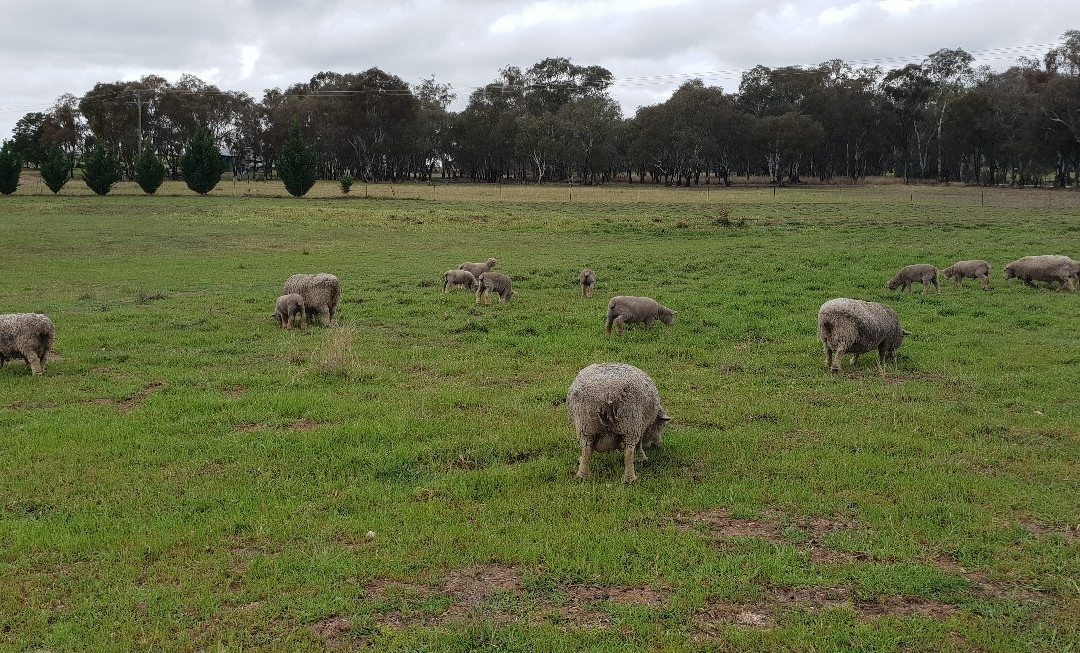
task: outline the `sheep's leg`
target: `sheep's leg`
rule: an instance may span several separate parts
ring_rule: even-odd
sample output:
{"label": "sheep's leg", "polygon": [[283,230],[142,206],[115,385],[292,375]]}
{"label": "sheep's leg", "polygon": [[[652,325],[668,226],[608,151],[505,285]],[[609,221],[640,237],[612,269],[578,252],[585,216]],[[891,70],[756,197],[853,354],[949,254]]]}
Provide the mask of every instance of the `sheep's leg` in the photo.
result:
{"label": "sheep's leg", "polygon": [[986,291],[989,290],[989,275],[984,275],[982,278],[982,290]]}
{"label": "sheep's leg", "polygon": [[939,281],[937,277],[938,276],[934,276],[932,280],[933,286],[934,286],[937,293],[938,294],[940,294],[940,288]]}
{"label": "sheep's leg", "polygon": [[587,284],[581,284],[581,297],[585,299],[587,292]]}
{"label": "sheep's leg", "polygon": [[878,365],[879,373],[885,375],[885,361],[889,356],[891,352],[887,350],[883,347],[878,347]]}
{"label": "sheep's leg", "polygon": [[617,317],[615,322],[617,334],[621,336],[624,333],[625,323],[621,316]]}
{"label": "sheep's leg", "polygon": [[284,326],[287,330],[291,330],[293,328],[294,316],[292,313],[289,313],[286,322]]}
{"label": "sheep's leg", "polygon": [[490,306],[492,302],[491,297],[491,289],[487,289],[485,293],[485,304]]}
{"label": "sheep's leg", "polygon": [[634,482],[636,479],[636,475],[634,465],[634,456],[636,445],[631,444],[624,447],[624,473],[623,482],[628,484]]}
{"label": "sheep's leg", "polygon": [[478,286],[477,290],[476,299],[476,304],[479,305],[481,304],[481,299],[483,292],[483,288],[482,286]]}
{"label": "sheep's leg", "polygon": [[593,298],[594,294],[594,290],[593,286],[589,285],[587,291],[587,296],[589,299]]}
{"label": "sheep's leg", "polygon": [[829,348],[828,344],[824,344],[823,346],[826,360],[826,364],[827,368],[831,368],[832,358],[833,354],[833,350]]}
{"label": "sheep's leg", "polygon": [[589,471],[592,452],[592,448],[590,444],[584,444],[582,447],[582,452],[579,461],[579,465],[575,476],[579,479],[585,479],[589,475]]}
{"label": "sheep's leg", "polygon": [[635,457],[638,462],[648,462],[648,459],[641,442],[639,442],[636,448],[636,452],[637,452]]}
{"label": "sheep's leg", "polygon": [[330,326],[332,319],[332,315],[328,307],[324,307],[320,309],[320,320],[324,326]]}
{"label": "sheep's leg", "polygon": [[610,312],[607,316],[605,326],[605,334],[611,334],[611,328],[616,316]]}
{"label": "sheep's leg", "polygon": [[645,319],[645,327],[647,330],[651,329],[652,325],[654,321],[654,318],[650,317]]}
{"label": "sheep's leg", "polygon": [[847,352],[843,346],[839,346],[835,351],[834,357],[830,368],[832,372],[837,373],[841,372],[843,355]]}
{"label": "sheep's leg", "polygon": [[21,352],[31,370],[32,375],[41,375],[43,372],[44,357],[39,357],[37,351],[31,351],[29,352]]}
{"label": "sheep's leg", "polygon": [[450,281],[448,278],[444,279],[444,284],[443,293],[445,294],[449,292],[451,285]]}
{"label": "sheep's leg", "polygon": [[860,354],[853,354],[851,360],[851,365],[853,366],[857,364]]}

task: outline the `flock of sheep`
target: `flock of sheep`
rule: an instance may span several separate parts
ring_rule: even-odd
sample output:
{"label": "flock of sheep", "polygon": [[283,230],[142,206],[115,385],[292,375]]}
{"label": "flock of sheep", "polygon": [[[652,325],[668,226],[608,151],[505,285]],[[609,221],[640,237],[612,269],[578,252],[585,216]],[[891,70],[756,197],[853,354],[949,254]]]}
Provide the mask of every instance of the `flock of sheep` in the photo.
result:
{"label": "flock of sheep", "polygon": [[[662,427],[671,419],[662,408],[656,384],[645,372],[628,364],[602,363],[585,366],[573,381],[567,395],[567,408],[581,447],[577,478],[588,476],[592,453],[623,449],[625,483],[636,480],[634,462],[647,460],[645,449],[660,445]],[[860,354],[877,351],[879,370],[898,349],[909,332],[903,329],[894,310],[885,304],[838,297],[823,303],[818,314],[818,335],[824,346],[827,368],[839,373],[843,355],[850,354],[856,362]],[[322,273],[293,275],[284,283],[283,294],[277,299],[273,318],[281,328],[304,327],[310,317],[330,326],[341,302],[341,282],[335,275]],[[43,314],[0,314],[0,368],[10,358],[24,358],[33,375],[41,375],[56,334],[53,322]],[[1005,266],[1005,279],[1018,278],[1029,285],[1042,281],[1063,290],[1080,286],[1080,262],[1064,255],[1025,256]],[[457,286],[476,292],[476,303],[491,303],[492,292],[504,303],[514,298],[511,277],[493,270],[499,262],[491,257],[483,263],[466,263],[444,274],[443,293]],[[616,296],[608,304],[604,333],[610,334],[613,325],[620,335],[627,324],[642,323],[649,329],[656,320],[671,326],[677,313],[648,297]],[[924,295],[931,285],[940,293],[937,268],[929,264],[907,265],[885,285],[889,290],[906,290],[921,282]],[[943,271],[960,286],[965,278],[980,279],[984,291],[989,289],[990,264],[982,259],[957,262]],[[595,271],[585,267],[578,276],[583,298],[593,298],[596,281]]]}

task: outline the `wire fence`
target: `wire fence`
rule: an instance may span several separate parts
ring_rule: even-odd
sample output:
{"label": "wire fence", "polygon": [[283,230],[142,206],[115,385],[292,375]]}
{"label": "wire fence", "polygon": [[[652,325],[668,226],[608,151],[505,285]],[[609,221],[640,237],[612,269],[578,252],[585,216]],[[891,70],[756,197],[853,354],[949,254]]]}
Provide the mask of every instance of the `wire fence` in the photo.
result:
{"label": "wire fence", "polygon": [[[845,185],[804,185],[778,188],[762,185],[704,185],[676,188],[649,184],[612,184],[596,186],[572,186],[568,184],[481,184],[450,182],[376,183],[354,182],[349,194],[343,194],[337,181],[318,181],[303,199],[331,200],[382,199],[414,200],[462,203],[466,202],[580,204],[681,204],[697,206],[782,203],[792,204],[896,204],[1049,209],[1080,209],[1080,189],[981,187],[957,185],[906,185],[898,183]],[[281,181],[222,181],[209,195],[215,197],[290,198]],[[196,196],[182,181],[166,181],[155,195],[171,197]],[[49,196],[53,193],[37,178],[21,184],[16,196]],[[109,196],[128,197],[145,195],[135,182],[120,182],[110,191]],[[60,190],[60,196],[93,196],[92,192],[78,179],[73,179]]]}

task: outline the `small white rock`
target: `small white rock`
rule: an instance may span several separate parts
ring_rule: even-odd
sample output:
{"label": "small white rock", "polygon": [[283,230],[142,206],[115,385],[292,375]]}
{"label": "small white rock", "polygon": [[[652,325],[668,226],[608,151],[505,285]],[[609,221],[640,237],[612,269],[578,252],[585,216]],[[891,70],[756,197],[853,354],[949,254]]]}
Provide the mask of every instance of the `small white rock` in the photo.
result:
{"label": "small white rock", "polygon": [[370,540],[375,538],[377,534],[373,531],[369,530],[366,534],[365,537]]}
{"label": "small white rock", "polygon": [[1043,416],[1043,414],[1041,411],[1037,410],[1035,410],[1034,413],[1037,416]]}

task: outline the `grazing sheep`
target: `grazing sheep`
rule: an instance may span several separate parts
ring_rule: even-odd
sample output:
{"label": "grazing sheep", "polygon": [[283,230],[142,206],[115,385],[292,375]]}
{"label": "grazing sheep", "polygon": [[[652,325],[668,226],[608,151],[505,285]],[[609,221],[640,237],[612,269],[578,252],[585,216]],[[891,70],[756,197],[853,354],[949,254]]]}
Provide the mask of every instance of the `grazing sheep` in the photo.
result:
{"label": "grazing sheep", "polygon": [[581,370],[569,388],[567,396],[567,410],[578,436],[581,452],[576,477],[582,480],[588,476],[592,453],[610,451],[622,447],[624,456],[624,483],[632,483],[636,478],[634,466],[636,454],[640,454],[640,461],[648,461],[643,449],[661,445],[661,429],[671,419],[660,406],[660,397],[654,381],[643,371],[631,365],[616,363],[591,364]]}
{"label": "grazing sheep", "polygon": [[666,325],[670,326],[673,322],[676,312],[661,305],[653,299],[647,297],[625,296],[617,296],[609,301],[605,329],[605,333],[610,334],[613,322],[616,326],[618,335],[623,333],[624,325],[641,322],[645,323],[646,328],[650,329],[654,321],[659,319]]}
{"label": "grazing sheep", "polygon": [[55,328],[53,322],[43,314],[28,313],[0,315],[0,368],[10,358],[20,357],[25,360],[33,375],[39,375],[43,373],[47,355],[51,348],[55,337]]}
{"label": "grazing sheep", "polygon": [[504,274],[489,271],[481,274],[477,282],[477,288],[476,303],[480,304],[482,295],[484,296],[486,305],[491,303],[490,294],[494,291],[499,297],[501,302],[510,302],[513,298],[515,294],[512,288],[512,282],[510,277]]}
{"label": "grazing sheep", "polygon": [[457,286],[467,290],[472,291],[476,289],[477,281],[476,277],[470,271],[459,269],[454,270],[449,270],[444,273],[444,282],[443,293],[448,293],[453,286]]}
{"label": "grazing sheep", "polygon": [[964,261],[959,261],[946,268],[943,273],[946,278],[954,278],[957,287],[962,287],[962,283],[965,278],[982,279],[982,288],[984,291],[989,290],[989,286],[990,264],[984,260],[966,260]]}
{"label": "grazing sheep", "polygon": [[853,363],[857,361],[859,354],[877,350],[879,370],[883,372],[886,357],[895,356],[895,352],[902,344],[904,337],[911,334],[902,328],[895,312],[891,307],[879,303],[843,298],[828,300],[821,306],[818,316],[818,335],[824,346],[827,366],[834,372],[840,372],[844,353],[854,354]]}
{"label": "grazing sheep", "polygon": [[280,296],[277,300],[273,317],[280,327],[288,329],[292,329],[295,317],[299,315],[301,327],[305,327],[306,317],[306,309],[303,297],[298,294],[294,293]]}
{"label": "grazing sheep", "polygon": [[1009,263],[1004,270],[1006,279],[1017,278],[1032,286],[1039,281],[1045,282],[1052,286],[1054,282],[1058,282],[1060,291],[1072,287],[1072,280],[1080,281],[1080,263],[1066,256],[1058,255],[1039,255],[1037,256],[1027,256]]}
{"label": "grazing sheep", "polygon": [[482,274],[496,267],[498,263],[495,258],[489,258],[486,262],[482,263],[467,262],[460,265],[458,269],[468,271],[473,274],[474,277],[479,280]]}
{"label": "grazing sheep", "polygon": [[885,287],[891,291],[901,287],[901,292],[905,291],[916,282],[921,282],[923,286],[923,294],[925,295],[929,286],[933,285],[940,295],[940,290],[938,279],[938,270],[935,266],[928,264],[916,264],[905,266],[891,279]]}
{"label": "grazing sheep", "polygon": [[596,282],[596,273],[590,268],[584,268],[579,275],[579,282],[581,286],[581,293],[583,298],[587,297],[591,299],[594,295],[594,290]]}
{"label": "grazing sheep", "polygon": [[340,280],[332,274],[322,273],[318,274],[297,274],[290,277],[284,285],[284,294],[300,294],[305,305],[305,312],[313,316],[317,314],[321,316],[322,323],[327,326],[331,324],[340,304],[341,292]]}

